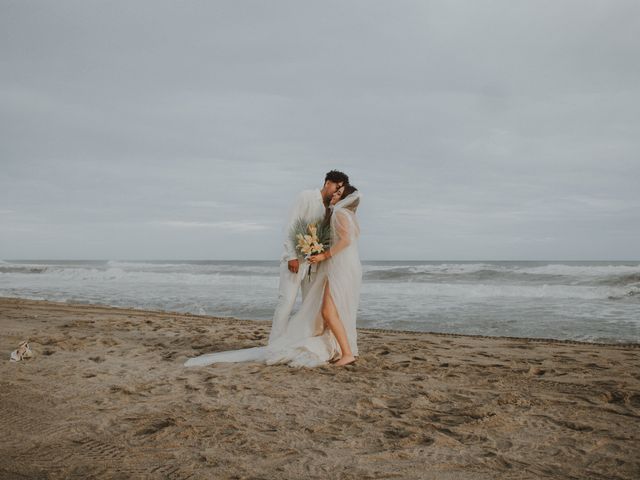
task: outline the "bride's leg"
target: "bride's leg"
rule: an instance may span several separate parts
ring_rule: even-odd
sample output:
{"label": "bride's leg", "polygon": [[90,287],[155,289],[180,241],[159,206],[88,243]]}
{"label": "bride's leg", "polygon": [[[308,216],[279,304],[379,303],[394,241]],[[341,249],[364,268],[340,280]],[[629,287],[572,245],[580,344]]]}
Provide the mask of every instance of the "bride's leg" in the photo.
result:
{"label": "bride's leg", "polygon": [[339,361],[334,364],[340,366],[355,360],[349,345],[347,335],[330,292],[329,282],[327,281],[325,285],[322,307],[322,315],[326,323],[334,334],[342,352],[342,356]]}

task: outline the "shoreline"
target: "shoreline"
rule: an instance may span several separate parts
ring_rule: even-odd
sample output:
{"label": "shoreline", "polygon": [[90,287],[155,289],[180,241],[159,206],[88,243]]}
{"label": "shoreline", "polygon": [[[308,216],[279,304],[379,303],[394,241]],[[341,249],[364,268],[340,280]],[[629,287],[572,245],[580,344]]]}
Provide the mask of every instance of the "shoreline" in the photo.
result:
{"label": "shoreline", "polygon": [[[0,478],[66,479],[70,478],[231,479],[370,479],[391,478],[443,480],[613,478],[634,480],[640,476],[640,349],[634,347],[414,332],[357,331],[360,357],[355,366],[344,368],[327,365],[312,369],[254,363],[216,364],[200,368],[184,368],[185,359],[208,352],[250,347],[266,343],[270,325],[266,322],[137,309],[0,297],[0,350],[6,354],[0,368],[0,447]],[[29,339],[35,357],[15,363],[9,361],[9,354],[23,339]]]}
{"label": "shoreline", "polygon": [[[640,342],[594,342],[578,340],[534,337],[499,336],[445,332],[421,331],[374,328],[368,327],[358,327],[356,331],[369,332],[426,335],[448,337],[455,337],[499,340],[501,339],[527,342],[542,343],[617,347],[627,349],[640,349]],[[270,320],[241,319],[234,317],[226,317],[160,310],[146,309],[131,307],[121,307],[102,304],[98,304],[67,302],[59,302],[48,300],[34,300],[21,297],[6,297],[0,296],[0,302],[7,301],[18,301],[39,303],[45,306],[62,307],[73,307],[101,309],[120,311],[123,315],[131,312],[146,313],[169,316],[179,316],[185,318],[205,318],[239,322],[245,322],[270,325]]]}

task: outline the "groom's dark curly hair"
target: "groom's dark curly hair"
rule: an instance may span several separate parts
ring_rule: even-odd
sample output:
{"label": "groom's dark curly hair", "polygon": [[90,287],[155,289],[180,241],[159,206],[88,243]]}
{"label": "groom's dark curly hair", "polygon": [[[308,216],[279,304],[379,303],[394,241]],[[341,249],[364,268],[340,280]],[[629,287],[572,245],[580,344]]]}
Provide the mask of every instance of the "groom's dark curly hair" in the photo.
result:
{"label": "groom's dark curly hair", "polygon": [[325,182],[327,181],[331,181],[335,183],[338,183],[343,182],[345,185],[349,184],[349,176],[344,173],[340,171],[336,170],[332,170],[328,172],[327,173],[325,177]]}

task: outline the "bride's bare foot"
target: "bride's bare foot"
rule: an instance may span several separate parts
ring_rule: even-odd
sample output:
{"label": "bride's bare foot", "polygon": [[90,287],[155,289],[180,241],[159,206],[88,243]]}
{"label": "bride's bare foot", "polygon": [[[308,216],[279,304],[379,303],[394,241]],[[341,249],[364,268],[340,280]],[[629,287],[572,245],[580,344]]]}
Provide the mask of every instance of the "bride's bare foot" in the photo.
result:
{"label": "bride's bare foot", "polygon": [[341,357],[338,361],[333,364],[336,366],[345,366],[353,363],[357,360],[356,359],[353,355],[346,355]]}

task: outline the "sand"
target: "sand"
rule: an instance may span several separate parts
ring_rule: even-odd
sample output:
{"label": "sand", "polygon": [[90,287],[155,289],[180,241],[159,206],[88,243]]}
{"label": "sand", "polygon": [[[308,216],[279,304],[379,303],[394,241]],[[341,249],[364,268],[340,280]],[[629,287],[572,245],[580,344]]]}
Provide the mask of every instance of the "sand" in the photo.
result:
{"label": "sand", "polygon": [[[0,368],[0,479],[56,479],[60,478],[257,479],[321,478],[326,479],[490,479],[553,478],[640,479],[640,349],[638,345],[612,346],[567,342],[359,330],[360,359],[354,367],[302,369],[253,363],[220,364],[194,369],[183,368],[185,359],[202,353],[266,344],[269,323],[180,314],[0,298],[0,341],[4,358]],[[9,363],[9,355],[22,339],[29,339],[35,357],[24,362]]]}

